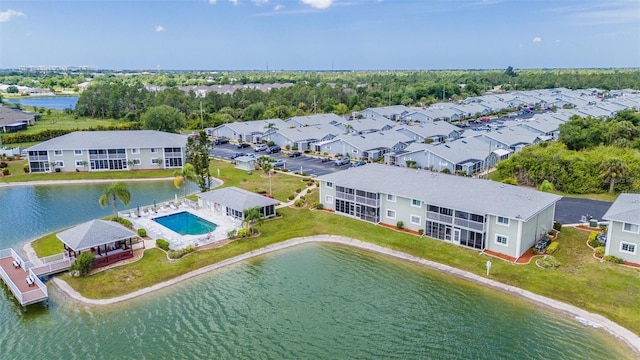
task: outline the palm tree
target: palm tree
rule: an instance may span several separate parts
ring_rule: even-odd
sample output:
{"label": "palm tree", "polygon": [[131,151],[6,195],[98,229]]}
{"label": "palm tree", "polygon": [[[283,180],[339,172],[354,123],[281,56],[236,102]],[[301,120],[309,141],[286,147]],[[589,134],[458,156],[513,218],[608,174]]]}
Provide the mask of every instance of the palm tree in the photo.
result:
{"label": "palm tree", "polygon": [[345,130],[346,134],[350,134],[353,130],[353,126],[351,124],[347,124],[346,126],[345,124]]}
{"label": "palm tree", "polygon": [[250,233],[255,233],[255,227],[261,225],[264,220],[260,211],[259,207],[255,206],[244,211],[244,217],[243,222]]}
{"label": "palm tree", "polygon": [[616,182],[619,181],[626,171],[626,167],[623,161],[617,158],[609,158],[602,162],[599,167],[603,172],[601,176],[605,181],[608,180],[609,182],[609,192],[613,192]]}
{"label": "palm tree", "polygon": [[275,123],[268,122],[264,127],[266,130],[265,132],[269,133],[269,143],[271,140],[271,132],[274,128],[275,130]]}
{"label": "palm tree", "polygon": [[99,198],[99,203],[103,208],[110,203],[113,211],[114,217],[115,219],[117,216],[117,212],[116,201],[119,199],[125,206],[129,204],[131,199],[131,195],[125,183],[121,182],[115,182],[111,184],[111,185],[104,189],[103,195]]}
{"label": "palm tree", "polygon": [[174,179],[174,185],[178,190],[184,183],[184,196],[186,197],[187,186],[187,182],[191,181],[192,182],[197,182],[197,177],[194,166],[190,163],[186,163],[180,170],[176,170],[174,173],[175,178]]}

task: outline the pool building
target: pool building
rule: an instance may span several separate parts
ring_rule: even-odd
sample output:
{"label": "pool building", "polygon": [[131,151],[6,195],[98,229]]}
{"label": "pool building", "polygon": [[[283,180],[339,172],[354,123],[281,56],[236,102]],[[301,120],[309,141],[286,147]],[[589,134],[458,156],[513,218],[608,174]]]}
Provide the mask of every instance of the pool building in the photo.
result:
{"label": "pool building", "polygon": [[561,196],[491,181],[409,168],[388,166],[379,164],[369,164],[318,177],[320,184],[320,201],[325,209],[332,210],[339,214],[371,222],[392,226],[401,224],[403,228],[422,233],[429,237],[466,247],[505,255],[515,260],[547,234],[553,225],[556,203]]}
{"label": "pool building", "polygon": [[249,209],[256,207],[258,208],[263,218],[270,218],[275,216],[276,212],[275,207],[280,203],[278,201],[268,197],[254,193],[235,187],[228,187],[197,194],[200,206],[217,214],[225,215],[241,221],[244,221],[244,212]]}

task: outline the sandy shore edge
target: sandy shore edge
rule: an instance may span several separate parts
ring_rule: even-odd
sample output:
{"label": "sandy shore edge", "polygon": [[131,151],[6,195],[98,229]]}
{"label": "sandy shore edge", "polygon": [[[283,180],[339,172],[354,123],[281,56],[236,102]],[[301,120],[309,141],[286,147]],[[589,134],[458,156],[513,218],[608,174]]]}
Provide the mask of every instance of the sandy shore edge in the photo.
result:
{"label": "sandy shore edge", "polygon": [[218,263],[210,265],[161,283],[118,297],[107,299],[89,299],[84,297],[72,288],[65,282],[56,277],[52,280],[56,287],[71,299],[83,305],[94,306],[108,305],[121,302],[141,296],[208,272],[261,255],[308,243],[330,243],[344,245],[389,256],[414,263],[429,268],[512,294],[552,309],[569,315],[585,325],[603,329],[629,346],[634,351],[640,355],[640,337],[629,330],[600,315],[591,313],[577,307],[512,286],[484,277],[446,265],[427,260],[402,252],[358,240],[340,236],[328,235],[318,235],[291,239],[224,260]]}

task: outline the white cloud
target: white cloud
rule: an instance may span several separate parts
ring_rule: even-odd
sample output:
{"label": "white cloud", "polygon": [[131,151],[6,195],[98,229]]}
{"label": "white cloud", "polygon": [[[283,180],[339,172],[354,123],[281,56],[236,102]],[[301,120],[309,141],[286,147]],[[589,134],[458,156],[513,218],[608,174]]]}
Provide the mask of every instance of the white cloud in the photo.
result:
{"label": "white cloud", "polygon": [[238,5],[238,0],[229,0],[229,2],[230,2],[234,5]]}
{"label": "white cloud", "polygon": [[301,2],[314,8],[320,9],[324,9],[328,8],[332,5],[333,1],[334,0],[301,0]]}
{"label": "white cloud", "polygon": [[270,1],[268,0],[252,0],[252,1],[256,6],[260,6],[265,5]]}
{"label": "white cloud", "polygon": [[209,0],[209,3],[213,5],[215,5],[217,1],[218,0]]}
{"label": "white cloud", "polygon": [[155,27],[155,32],[161,32],[166,31],[166,28],[160,25],[159,25]]}
{"label": "white cloud", "polygon": [[0,12],[0,22],[7,22],[11,20],[12,18],[17,17],[26,17],[26,15],[22,12],[9,9],[8,10]]}
{"label": "white cloud", "polygon": [[540,37],[534,37],[532,41],[534,42],[532,43],[540,43],[542,42],[542,38]]}
{"label": "white cloud", "polygon": [[284,8],[285,8],[285,6],[280,4],[278,4],[274,7],[274,11],[278,11]]}

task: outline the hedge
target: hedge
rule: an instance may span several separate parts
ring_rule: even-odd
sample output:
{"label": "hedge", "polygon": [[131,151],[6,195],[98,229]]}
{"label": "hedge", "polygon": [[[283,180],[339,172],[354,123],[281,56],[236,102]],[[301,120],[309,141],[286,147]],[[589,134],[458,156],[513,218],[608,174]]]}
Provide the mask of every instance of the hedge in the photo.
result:
{"label": "hedge", "polygon": [[49,129],[34,133],[19,133],[2,135],[2,144],[9,144],[31,142],[43,142],[72,132],[81,131],[102,131],[125,130],[140,130],[142,124],[138,122],[130,122],[128,123],[124,123],[106,126],[100,125],[93,127],[81,129],[80,128],[72,129]]}
{"label": "hedge", "polygon": [[558,251],[559,245],[560,245],[558,241],[554,241],[548,246],[546,250],[547,254],[553,254]]}

